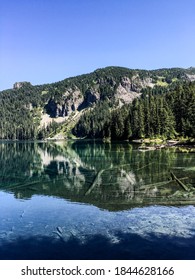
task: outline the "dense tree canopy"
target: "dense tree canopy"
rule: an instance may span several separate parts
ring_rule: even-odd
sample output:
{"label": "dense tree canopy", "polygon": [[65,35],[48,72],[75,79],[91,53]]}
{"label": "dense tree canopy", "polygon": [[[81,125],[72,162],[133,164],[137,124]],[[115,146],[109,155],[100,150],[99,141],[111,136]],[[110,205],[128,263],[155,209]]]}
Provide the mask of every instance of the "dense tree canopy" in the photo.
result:
{"label": "dense tree canopy", "polygon": [[195,137],[195,83],[185,83],[181,84],[178,84],[173,91],[169,89],[165,94],[156,94],[156,89],[152,90],[148,90],[148,93],[144,92],[141,98],[136,99],[130,104],[117,109],[108,109],[110,108],[106,102],[101,103],[93,109],[85,113],[80,119],[73,131],[74,134],[80,137],[98,138],[107,137],[111,137],[111,139],[123,139],[153,137],[173,138],[179,135],[182,136]]}
{"label": "dense tree canopy", "polygon": [[[195,74],[195,69],[191,68],[186,70],[178,68],[149,71],[145,70],[132,70],[120,67],[106,67],[108,68],[98,69],[92,73],[66,79],[57,83],[34,86],[27,82],[21,87],[12,90],[8,90],[0,92],[0,139],[42,139],[52,134],[53,136],[58,129],[59,125],[53,122],[47,127],[40,127],[41,114],[47,111],[47,102],[60,103],[63,95],[66,91],[70,91],[68,98],[72,95],[71,90],[78,89],[85,99],[91,88],[97,88],[100,97],[98,101],[89,105],[81,116],[77,124],[74,123],[73,134],[78,137],[98,138],[127,139],[160,136],[166,138],[171,138],[179,135],[182,136],[195,137],[195,82],[189,82],[189,76]],[[129,104],[121,105],[115,98],[116,89],[124,76],[130,79],[137,75],[141,79],[145,78],[150,80],[154,83],[154,88],[148,87],[142,88],[142,95]],[[62,130],[67,131],[64,127],[67,124],[62,124]]]}

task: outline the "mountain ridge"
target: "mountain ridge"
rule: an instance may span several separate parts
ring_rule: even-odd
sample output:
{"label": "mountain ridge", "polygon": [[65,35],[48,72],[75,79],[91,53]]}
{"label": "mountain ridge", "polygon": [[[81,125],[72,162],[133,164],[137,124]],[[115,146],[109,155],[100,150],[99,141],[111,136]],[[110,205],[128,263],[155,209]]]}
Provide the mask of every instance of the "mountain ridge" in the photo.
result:
{"label": "mountain ridge", "polygon": [[[144,69],[134,68],[136,69],[126,67],[118,66],[106,66],[108,67],[98,68],[91,72],[86,73],[73,76],[67,77],[61,80],[55,82],[38,84],[33,85],[31,86],[37,87],[50,85],[54,85],[68,80],[72,80],[76,78],[85,77],[89,76],[95,73],[102,71],[108,71],[112,69],[116,69],[131,72],[144,72],[148,74],[149,73],[161,73],[166,71],[169,72],[174,72],[179,71],[179,72],[188,74],[195,75],[195,67],[192,66],[187,68],[177,67],[165,68],[167,67],[162,68],[150,69]],[[14,83],[13,88],[18,89],[17,84],[31,84],[31,82],[27,81],[18,82],[18,81]],[[3,91],[11,90],[11,88],[7,88],[9,89],[0,90],[0,92],[5,92]],[[195,78],[194,76],[193,81]]]}
{"label": "mountain ridge", "polygon": [[[185,68],[165,68],[153,70],[144,70],[113,66],[109,66],[104,68],[100,68],[90,73],[68,78],[54,83],[33,86],[28,82],[16,82],[13,89],[0,91],[0,107],[2,110],[1,116],[4,124],[0,126],[1,132],[0,138],[5,139],[18,139],[43,138],[46,136],[52,138],[66,138],[69,133],[79,120],[83,113],[94,108],[100,103],[109,103],[108,108],[121,108],[125,105],[131,104],[134,100],[141,97],[145,91],[152,91],[160,94],[173,90],[178,84],[195,82],[195,67]],[[12,137],[7,133],[5,127],[11,131]],[[9,124],[14,125],[15,133]],[[25,116],[26,120],[22,119],[22,114]],[[12,114],[8,113],[11,109]],[[21,109],[21,113],[17,112]]]}

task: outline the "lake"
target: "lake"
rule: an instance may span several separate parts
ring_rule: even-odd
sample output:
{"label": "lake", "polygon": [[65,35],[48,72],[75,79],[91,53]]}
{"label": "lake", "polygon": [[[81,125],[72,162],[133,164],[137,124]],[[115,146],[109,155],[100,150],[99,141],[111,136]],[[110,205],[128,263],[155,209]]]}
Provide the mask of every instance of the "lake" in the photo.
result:
{"label": "lake", "polygon": [[[27,142],[5,142],[1,141],[0,147],[0,259],[195,259],[195,194],[193,190],[195,183],[195,153],[182,152],[180,148],[173,148],[157,150],[139,150],[137,145],[132,145],[127,142],[119,143],[103,143],[95,141]],[[171,179],[170,171],[174,173],[183,183],[191,188],[191,192],[185,192],[177,182]]]}

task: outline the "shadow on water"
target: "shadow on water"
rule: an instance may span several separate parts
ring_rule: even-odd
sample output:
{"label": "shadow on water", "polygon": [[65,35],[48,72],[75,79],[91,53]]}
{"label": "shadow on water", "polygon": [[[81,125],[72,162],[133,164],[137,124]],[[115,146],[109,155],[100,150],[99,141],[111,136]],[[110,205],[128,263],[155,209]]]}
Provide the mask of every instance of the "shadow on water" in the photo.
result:
{"label": "shadow on water", "polygon": [[[192,207],[186,210],[182,208],[179,212],[171,211],[169,207],[162,211],[154,208],[154,216],[149,210],[150,217],[156,217],[152,227],[141,219],[141,215],[147,215],[148,212],[134,212],[128,217],[124,213],[110,221],[108,213],[95,211],[92,206],[110,211],[118,211],[129,209],[138,206],[162,204],[170,205],[185,204],[195,204],[195,192],[193,191],[190,198],[185,192],[178,191],[180,187],[174,182],[170,182],[170,169],[184,183],[194,185],[195,180],[194,169],[195,155],[166,149],[153,151],[141,152],[135,147],[127,143],[113,143],[108,145],[99,143],[78,142],[74,143],[66,142],[57,143],[1,143],[0,148],[0,188],[2,192],[1,201],[1,216],[2,240],[0,237],[0,259],[150,259],[195,259],[195,232],[190,232],[192,237],[179,237],[162,233],[160,223],[166,219],[171,219],[172,223],[167,222],[163,225],[168,228],[171,233],[184,226],[181,234],[185,234],[185,229],[194,228],[194,214]],[[55,228],[57,224],[61,225],[67,222],[66,226],[76,225],[80,226],[86,218],[82,231],[88,238],[82,240],[73,235],[68,240],[58,237],[40,235],[40,229],[43,221]],[[133,233],[126,233],[124,229],[130,218],[136,229],[140,226],[151,228],[153,232],[145,237],[138,235],[138,230]],[[97,230],[93,232],[88,224],[90,217],[99,218]],[[106,225],[105,220],[115,234],[115,224],[118,230],[113,239],[99,233],[109,231],[109,227],[105,229]],[[15,226],[17,238],[7,240],[8,236],[6,229]],[[75,202],[79,202],[82,207],[77,209]],[[88,236],[88,231],[95,233]],[[24,234],[28,237],[23,237],[19,234]],[[27,226],[19,230],[22,225]],[[64,200],[55,200],[60,197]],[[159,236],[155,231],[161,232]],[[187,221],[183,218],[186,214]],[[31,229],[35,229],[33,234]]]}
{"label": "shadow on water", "polygon": [[164,236],[159,237],[153,234],[150,235],[145,238],[135,234],[129,234],[118,232],[116,235],[119,241],[112,244],[107,237],[100,235],[95,235],[89,238],[87,242],[81,243],[79,239],[75,237],[72,237],[67,241],[60,238],[55,239],[51,237],[37,236],[36,237],[20,238],[14,241],[10,241],[0,246],[0,259],[7,260],[29,260],[33,259],[40,260],[50,260],[54,259],[57,260],[61,259],[70,260],[80,260],[84,259],[89,260],[104,260],[108,259],[113,260],[127,259],[146,260],[153,260],[151,259],[160,260],[165,259],[169,260],[173,259],[177,260],[181,259],[185,260],[195,259],[195,235],[189,238]]}

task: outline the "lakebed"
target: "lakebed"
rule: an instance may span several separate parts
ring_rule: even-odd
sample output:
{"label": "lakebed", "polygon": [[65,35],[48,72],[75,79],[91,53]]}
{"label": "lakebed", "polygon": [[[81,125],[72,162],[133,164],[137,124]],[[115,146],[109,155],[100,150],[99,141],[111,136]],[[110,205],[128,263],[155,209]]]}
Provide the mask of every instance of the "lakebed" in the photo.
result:
{"label": "lakebed", "polygon": [[[0,231],[0,259],[7,259],[195,259],[195,221],[194,217],[195,211],[195,174],[194,169],[195,153],[183,153],[177,146],[164,149],[140,151],[137,145],[132,145],[128,143],[102,143],[94,141],[61,141],[59,142],[14,142],[1,142],[0,147],[0,159],[1,169],[0,184],[1,218]],[[189,190],[185,191],[171,175],[171,171]]]}

